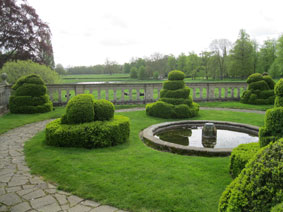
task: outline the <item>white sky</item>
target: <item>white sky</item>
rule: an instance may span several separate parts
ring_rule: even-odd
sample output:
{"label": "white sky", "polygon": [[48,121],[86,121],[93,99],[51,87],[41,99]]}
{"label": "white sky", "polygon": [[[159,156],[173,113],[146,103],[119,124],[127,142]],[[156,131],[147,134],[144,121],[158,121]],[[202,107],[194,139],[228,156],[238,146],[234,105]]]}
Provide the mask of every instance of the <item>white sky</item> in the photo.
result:
{"label": "white sky", "polygon": [[282,0],[28,0],[29,4],[35,8],[41,19],[49,24],[52,32],[52,41],[55,59],[55,64],[60,63],[65,67],[70,66],[104,64],[106,58],[119,63],[129,62],[132,58],[149,56],[156,52],[178,56],[182,52],[186,54],[191,51],[199,53],[203,50],[209,50],[209,46],[212,40],[225,38],[233,42],[237,39],[240,29],[245,29],[252,39],[256,39],[259,43],[270,38],[278,38],[283,32],[283,23]]}

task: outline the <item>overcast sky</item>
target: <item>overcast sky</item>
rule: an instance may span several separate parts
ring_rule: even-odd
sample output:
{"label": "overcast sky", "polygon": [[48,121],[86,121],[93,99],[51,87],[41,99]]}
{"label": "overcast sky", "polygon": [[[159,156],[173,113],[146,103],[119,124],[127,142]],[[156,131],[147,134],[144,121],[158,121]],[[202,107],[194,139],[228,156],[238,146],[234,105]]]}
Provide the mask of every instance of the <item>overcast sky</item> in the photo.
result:
{"label": "overcast sky", "polygon": [[269,38],[278,38],[283,32],[283,23],[282,0],[28,0],[29,4],[35,8],[41,19],[49,24],[52,32],[52,41],[56,65],[60,63],[65,67],[82,65],[86,66],[105,63],[106,58],[119,63],[129,62],[134,57],[147,57],[157,52],[164,54],[172,54],[177,56],[182,52],[186,54],[192,51],[199,53],[203,50],[209,50],[209,46],[212,40],[225,38],[235,43],[240,29],[245,29],[252,39],[256,39],[260,43]]}

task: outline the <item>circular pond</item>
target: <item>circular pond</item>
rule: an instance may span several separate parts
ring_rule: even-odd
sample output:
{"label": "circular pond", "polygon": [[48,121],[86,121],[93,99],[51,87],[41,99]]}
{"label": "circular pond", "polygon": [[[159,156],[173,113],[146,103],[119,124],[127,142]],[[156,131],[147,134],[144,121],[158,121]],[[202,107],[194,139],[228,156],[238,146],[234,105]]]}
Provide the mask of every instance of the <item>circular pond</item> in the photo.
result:
{"label": "circular pond", "polygon": [[[158,150],[167,151],[174,153],[190,155],[217,156],[226,156],[231,154],[232,149],[243,143],[258,142],[258,127],[249,125],[230,122],[212,121],[178,121],[176,122],[169,122],[153,125],[145,129],[142,133],[143,141],[149,146]],[[213,143],[209,145],[202,138],[202,130],[205,123],[213,123],[217,129],[217,135]]]}

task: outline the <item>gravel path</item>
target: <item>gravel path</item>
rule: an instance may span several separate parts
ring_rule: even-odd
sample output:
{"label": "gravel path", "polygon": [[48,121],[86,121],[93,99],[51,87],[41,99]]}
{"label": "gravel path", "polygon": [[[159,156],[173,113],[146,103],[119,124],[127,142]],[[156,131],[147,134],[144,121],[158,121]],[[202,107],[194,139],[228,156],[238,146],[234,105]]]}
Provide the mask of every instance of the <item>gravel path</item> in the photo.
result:
{"label": "gravel path", "polygon": [[[82,212],[88,211],[93,212],[124,212],[116,208],[105,205],[101,205],[98,203],[93,201],[85,200],[74,195],[58,190],[55,185],[45,182],[39,177],[31,175],[24,158],[23,148],[24,142],[30,139],[38,132],[44,129],[47,123],[52,120],[47,120],[30,124],[11,130],[4,134],[0,135],[0,211],[24,212],[29,211],[55,212],[59,211]],[[240,112],[259,113],[264,114],[264,111],[243,110],[239,109],[215,108],[206,108],[202,107],[201,109],[210,110],[226,110]],[[126,109],[116,110],[116,112],[125,112],[146,110],[143,108],[132,108],[130,109]]]}
{"label": "gravel path", "polygon": [[108,206],[100,204],[96,202],[82,199],[69,193],[57,190],[55,185],[45,182],[39,177],[31,175],[24,158],[23,148],[24,142],[30,139],[38,132],[44,129],[46,124],[51,120],[44,121],[30,124],[11,130],[6,133],[0,135],[0,211],[24,212],[29,211],[56,212],[58,211],[83,212],[89,211],[94,212],[122,212],[122,210]]}

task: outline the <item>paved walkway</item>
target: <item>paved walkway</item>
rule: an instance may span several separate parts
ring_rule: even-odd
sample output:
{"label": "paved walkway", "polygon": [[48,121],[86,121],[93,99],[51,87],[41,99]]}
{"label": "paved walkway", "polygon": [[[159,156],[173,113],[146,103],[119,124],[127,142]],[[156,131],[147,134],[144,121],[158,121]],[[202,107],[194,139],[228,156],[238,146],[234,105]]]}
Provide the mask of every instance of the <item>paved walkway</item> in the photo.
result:
{"label": "paved walkway", "polygon": [[[96,202],[82,199],[69,193],[57,190],[55,186],[49,183],[44,182],[41,178],[30,174],[30,170],[27,166],[24,157],[23,148],[24,142],[30,139],[38,132],[44,129],[46,124],[51,120],[48,120],[30,124],[11,130],[4,134],[0,135],[0,211],[24,212],[29,211],[55,212],[59,211],[82,212],[88,211],[93,212],[124,212],[116,208],[100,204]],[[260,113],[264,113],[264,111],[256,111],[235,109],[213,108],[202,108],[200,109],[213,110],[227,110],[241,112]],[[129,109],[116,110],[116,112],[122,112],[144,110],[144,108],[133,108]]]}
{"label": "paved walkway", "polygon": [[0,211],[24,212],[29,211],[56,212],[58,211],[83,212],[89,211],[92,212],[122,212],[122,210],[108,206],[98,204],[100,203],[82,199],[69,193],[57,190],[55,186],[49,183],[44,182],[41,178],[30,174],[30,170],[27,166],[24,157],[23,148],[24,142],[30,139],[38,132],[44,129],[46,124],[51,120],[34,123],[8,131],[7,133],[0,135]]}

